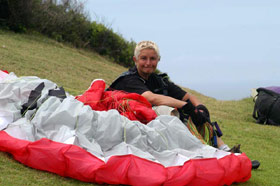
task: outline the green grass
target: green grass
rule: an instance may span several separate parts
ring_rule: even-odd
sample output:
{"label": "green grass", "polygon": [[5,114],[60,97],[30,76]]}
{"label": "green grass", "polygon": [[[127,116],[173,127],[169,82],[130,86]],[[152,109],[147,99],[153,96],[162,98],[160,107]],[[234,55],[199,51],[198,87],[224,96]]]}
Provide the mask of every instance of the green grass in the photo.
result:
{"label": "green grass", "polygon": [[116,77],[119,74],[126,69],[101,57],[95,53],[70,47],[57,42],[42,36],[16,34],[0,31],[0,67],[11,72],[15,72],[17,76],[37,76],[41,78],[46,78],[53,81],[61,86],[62,86],[72,94],[76,95],[81,93],[88,88],[93,79],[102,78],[108,83],[111,83]]}
{"label": "green grass", "polygon": [[[0,69],[4,69],[14,73],[18,76],[36,76],[51,80],[64,88],[73,95],[77,95],[83,93],[89,86],[92,80],[99,78],[104,79],[109,84],[122,72],[127,69],[109,61],[92,52],[71,47],[65,44],[58,43],[45,37],[38,35],[16,34],[0,30]],[[240,183],[237,185],[248,186],[279,185],[278,177],[280,168],[280,163],[279,156],[280,152],[279,147],[280,141],[279,137],[280,129],[279,127],[255,124],[252,114],[254,104],[251,98],[248,98],[237,101],[220,101],[203,95],[192,90],[187,90],[198,97],[210,110],[212,120],[218,121],[224,133],[223,140],[230,146],[237,144],[241,144],[241,150],[247,154],[250,158],[259,160],[262,164],[258,170],[253,170],[251,179],[245,183]],[[35,170],[16,162],[8,153],[0,152],[0,185],[89,185],[88,183],[84,183],[73,179],[61,177],[51,173]]]}

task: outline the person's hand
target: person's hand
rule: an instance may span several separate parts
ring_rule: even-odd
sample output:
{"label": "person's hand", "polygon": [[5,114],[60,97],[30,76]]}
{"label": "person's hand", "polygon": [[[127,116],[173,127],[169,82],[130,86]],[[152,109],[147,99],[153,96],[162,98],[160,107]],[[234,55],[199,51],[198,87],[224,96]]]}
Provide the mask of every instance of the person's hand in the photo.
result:
{"label": "person's hand", "polygon": [[210,118],[210,114],[208,110],[204,105],[201,104],[197,106],[196,107],[197,112],[200,112],[203,116],[204,118],[205,116],[206,122],[207,120],[210,124],[211,123]]}
{"label": "person's hand", "polygon": [[192,104],[190,100],[185,101],[187,102],[182,108],[178,109],[178,110],[180,114],[180,119],[183,121],[186,117],[190,116],[194,124],[198,126],[204,124],[206,121],[206,119],[204,115],[203,116],[203,112],[201,112]]}

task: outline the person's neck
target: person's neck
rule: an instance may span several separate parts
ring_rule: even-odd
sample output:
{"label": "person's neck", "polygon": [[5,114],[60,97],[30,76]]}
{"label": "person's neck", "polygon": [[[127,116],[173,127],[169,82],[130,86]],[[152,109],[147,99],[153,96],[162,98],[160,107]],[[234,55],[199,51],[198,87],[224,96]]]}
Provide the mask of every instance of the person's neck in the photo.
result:
{"label": "person's neck", "polygon": [[138,71],[138,73],[143,79],[148,80],[150,75],[151,74],[141,73]]}

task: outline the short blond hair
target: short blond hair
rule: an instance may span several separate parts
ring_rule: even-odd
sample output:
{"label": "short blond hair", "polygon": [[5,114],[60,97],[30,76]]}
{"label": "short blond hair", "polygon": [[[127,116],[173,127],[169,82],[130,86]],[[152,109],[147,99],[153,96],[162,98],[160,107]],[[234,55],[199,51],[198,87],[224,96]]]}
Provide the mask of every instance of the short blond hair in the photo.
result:
{"label": "short blond hair", "polygon": [[154,50],[157,54],[158,55],[158,59],[160,59],[160,56],[159,49],[155,42],[151,41],[142,41],[138,43],[135,48],[134,53],[135,58],[138,59],[138,58],[140,54],[141,50],[146,49],[154,49]]}

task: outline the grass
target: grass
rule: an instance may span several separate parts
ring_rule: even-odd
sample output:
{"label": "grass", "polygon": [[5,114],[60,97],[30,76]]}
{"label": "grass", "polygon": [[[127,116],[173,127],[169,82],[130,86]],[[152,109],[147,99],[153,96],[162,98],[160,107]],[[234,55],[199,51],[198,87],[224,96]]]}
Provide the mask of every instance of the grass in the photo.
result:
{"label": "grass", "polygon": [[[17,34],[0,30],[0,69],[4,69],[10,72],[14,72],[18,76],[36,76],[50,80],[65,88],[70,94],[75,95],[83,93],[89,86],[92,80],[99,78],[104,79],[109,84],[122,72],[126,69],[92,52],[74,48],[65,44],[58,43],[45,37],[39,35]],[[279,146],[280,140],[279,138],[280,128],[273,126],[255,124],[252,114],[254,104],[251,98],[248,98],[237,101],[220,101],[201,94],[193,90],[187,90],[197,96],[210,110],[212,120],[218,122],[222,129],[224,134],[223,139],[230,147],[236,144],[241,144],[241,150],[247,154],[250,158],[259,160],[262,164],[258,170],[253,170],[251,179],[245,183],[240,183],[237,185],[248,186],[279,185],[278,176],[280,168],[280,162],[279,158],[280,150]],[[69,178],[65,178],[51,173],[35,170],[16,162],[8,153],[0,152],[0,185],[93,185]]]}
{"label": "grass", "polygon": [[116,77],[119,74],[126,69],[101,57],[95,53],[70,47],[57,42],[42,36],[15,34],[1,31],[0,34],[0,69],[1,67],[10,72],[14,72],[19,76],[37,76],[41,78],[46,78],[64,87],[70,93],[76,95],[81,93],[88,88],[93,79],[102,78],[108,83],[111,83]]}

